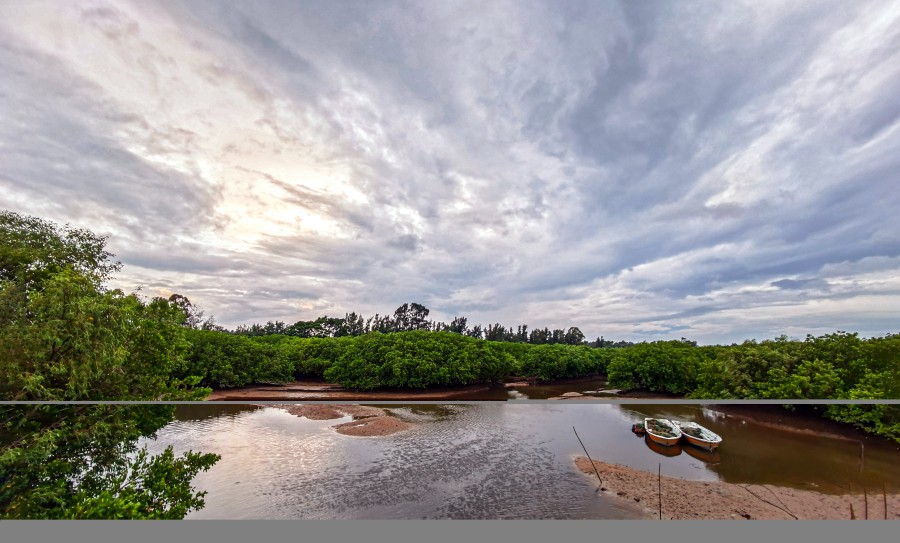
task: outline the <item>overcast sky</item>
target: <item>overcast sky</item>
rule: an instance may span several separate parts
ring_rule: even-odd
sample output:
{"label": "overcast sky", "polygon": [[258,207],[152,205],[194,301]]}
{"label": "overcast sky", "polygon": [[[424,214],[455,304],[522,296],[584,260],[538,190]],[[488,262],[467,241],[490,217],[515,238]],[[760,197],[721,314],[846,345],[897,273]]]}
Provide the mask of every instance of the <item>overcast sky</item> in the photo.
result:
{"label": "overcast sky", "polygon": [[900,2],[614,2],[439,1],[391,2],[1,2],[0,7],[0,207],[109,235],[108,247],[124,265],[113,286],[153,295],[183,294],[223,325],[390,312],[404,302],[418,301],[443,321],[464,314],[470,323],[580,328],[590,338],[649,340],[687,337],[705,344],[856,330],[866,337],[900,331]]}

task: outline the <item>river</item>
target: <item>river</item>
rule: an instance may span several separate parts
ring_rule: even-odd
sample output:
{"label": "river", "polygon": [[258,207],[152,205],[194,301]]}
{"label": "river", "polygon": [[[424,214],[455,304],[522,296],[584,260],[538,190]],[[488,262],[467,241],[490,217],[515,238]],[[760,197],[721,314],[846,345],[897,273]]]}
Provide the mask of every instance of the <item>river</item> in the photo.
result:
{"label": "river", "polygon": [[[338,434],[332,426],[352,419],[310,420],[273,407],[245,405],[186,405],[177,407],[175,420],[159,431],[156,439],[146,443],[152,453],[172,444],[177,452],[188,450],[219,453],[223,458],[208,472],[199,474],[193,484],[207,493],[205,508],[191,513],[188,518],[355,518],[556,518],[560,519],[635,518],[641,514],[632,504],[597,492],[590,479],[575,469],[573,458],[584,453],[573,431],[573,425],[593,458],[655,472],[661,463],[662,474],[689,479],[781,485],[833,493],[845,492],[849,484],[900,490],[900,450],[880,440],[867,440],[862,464],[859,441],[813,435],[763,425],[698,405],[650,405],[594,404],[559,401],[539,405],[510,403],[385,406],[392,414],[414,424],[410,430],[382,437],[357,437]],[[689,446],[656,451],[630,431],[631,423],[648,415],[699,421],[725,439],[719,453],[713,456]]]}

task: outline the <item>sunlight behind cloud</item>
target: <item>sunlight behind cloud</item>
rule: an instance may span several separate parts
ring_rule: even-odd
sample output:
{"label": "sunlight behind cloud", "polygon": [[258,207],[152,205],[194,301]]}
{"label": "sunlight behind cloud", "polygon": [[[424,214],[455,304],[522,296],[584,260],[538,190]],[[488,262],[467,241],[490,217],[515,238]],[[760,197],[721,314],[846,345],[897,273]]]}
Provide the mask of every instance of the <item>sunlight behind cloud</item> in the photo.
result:
{"label": "sunlight behind cloud", "polygon": [[896,2],[727,3],[598,3],[583,5],[454,2],[429,7],[390,2],[280,7],[237,2],[96,2],[71,4],[33,2],[0,4],[0,117],[0,204],[5,208],[91,228],[109,237],[109,246],[125,264],[119,286],[186,295],[225,325],[317,318],[320,311],[386,313],[408,300],[426,304],[438,320],[466,314],[471,322],[581,327],[587,336],[653,339],[685,334],[712,341],[767,335],[805,323],[816,330],[836,326],[877,335],[895,328],[897,315],[871,299],[895,300],[900,272],[900,197],[893,174],[900,168],[900,62],[900,5]]}

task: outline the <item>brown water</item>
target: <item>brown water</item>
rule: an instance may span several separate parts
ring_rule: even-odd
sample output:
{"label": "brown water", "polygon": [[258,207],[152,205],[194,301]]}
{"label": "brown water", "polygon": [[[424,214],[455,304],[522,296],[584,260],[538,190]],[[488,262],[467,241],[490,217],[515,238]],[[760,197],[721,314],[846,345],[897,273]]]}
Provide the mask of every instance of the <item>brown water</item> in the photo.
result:
{"label": "brown water", "polygon": [[[551,402],[542,405],[488,404],[389,406],[390,412],[415,424],[412,430],[388,436],[363,438],[340,435],[330,427],[346,419],[313,421],[270,407],[214,405],[179,406],[175,421],[163,428],[149,445],[154,453],[171,444],[177,452],[189,449],[222,454],[221,462],[195,479],[197,488],[208,491],[205,508],[191,514],[189,518],[633,518],[638,512],[629,505],[597,493],[589,479],[574,468],[573,457],[584,454],[572,429],[573,425],[593,458],[655,472],[661,462],[663,474],[691,479],[772,484],[839,492],[849,484],[880,488],[883,481],[889,491],[900,489],[900,450],[886,443],[867,440],[863,469],[860,473],[858,442],[806,435],[757,425],[700,406],[620,405]],[[643,439],[631,433],[631,423],[648,415],[698,421],[724,437],[717,456],[689,446],[654,451]]]}
{"label": "brown water", "polygon": [[610,388],[605,378],[598,378],[583,379],[525,386],[500,387],[454,395],[453,399],[463,401],[533,399],[547,399],[553,397],[558,397],[567,392],[577,392],[586,396],[601,398],[615,398],[619,389]]}

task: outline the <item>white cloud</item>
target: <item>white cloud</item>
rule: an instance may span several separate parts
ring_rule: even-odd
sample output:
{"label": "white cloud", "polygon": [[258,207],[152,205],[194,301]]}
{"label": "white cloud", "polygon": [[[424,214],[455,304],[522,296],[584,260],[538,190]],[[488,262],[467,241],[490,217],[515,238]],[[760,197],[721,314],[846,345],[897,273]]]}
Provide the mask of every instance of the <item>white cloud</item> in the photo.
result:
{"label": "white cloud", "polygon": [[612,4],[482,3],[294,5],[288,10],[243,3],[143,3],[98,1],[80,4],[17,3],[0,6],[0,114],[0,206],[62,222],[70,221],[110,236],[110,247],[126,263],[118,284],[152,294],[183,293],[227,325],[275,319],[290,321],[349,311],[388,313],[405,301],[425,302],[436,318],[556,327],[577,325],[590,337],[637,339],[686,336],[705,341],[731,341],[797,330],[826,331],[833,327],[881,335],[896,326],[900,196],[896,188],[900,143],[899,69],[900,5],[878,3]]}

